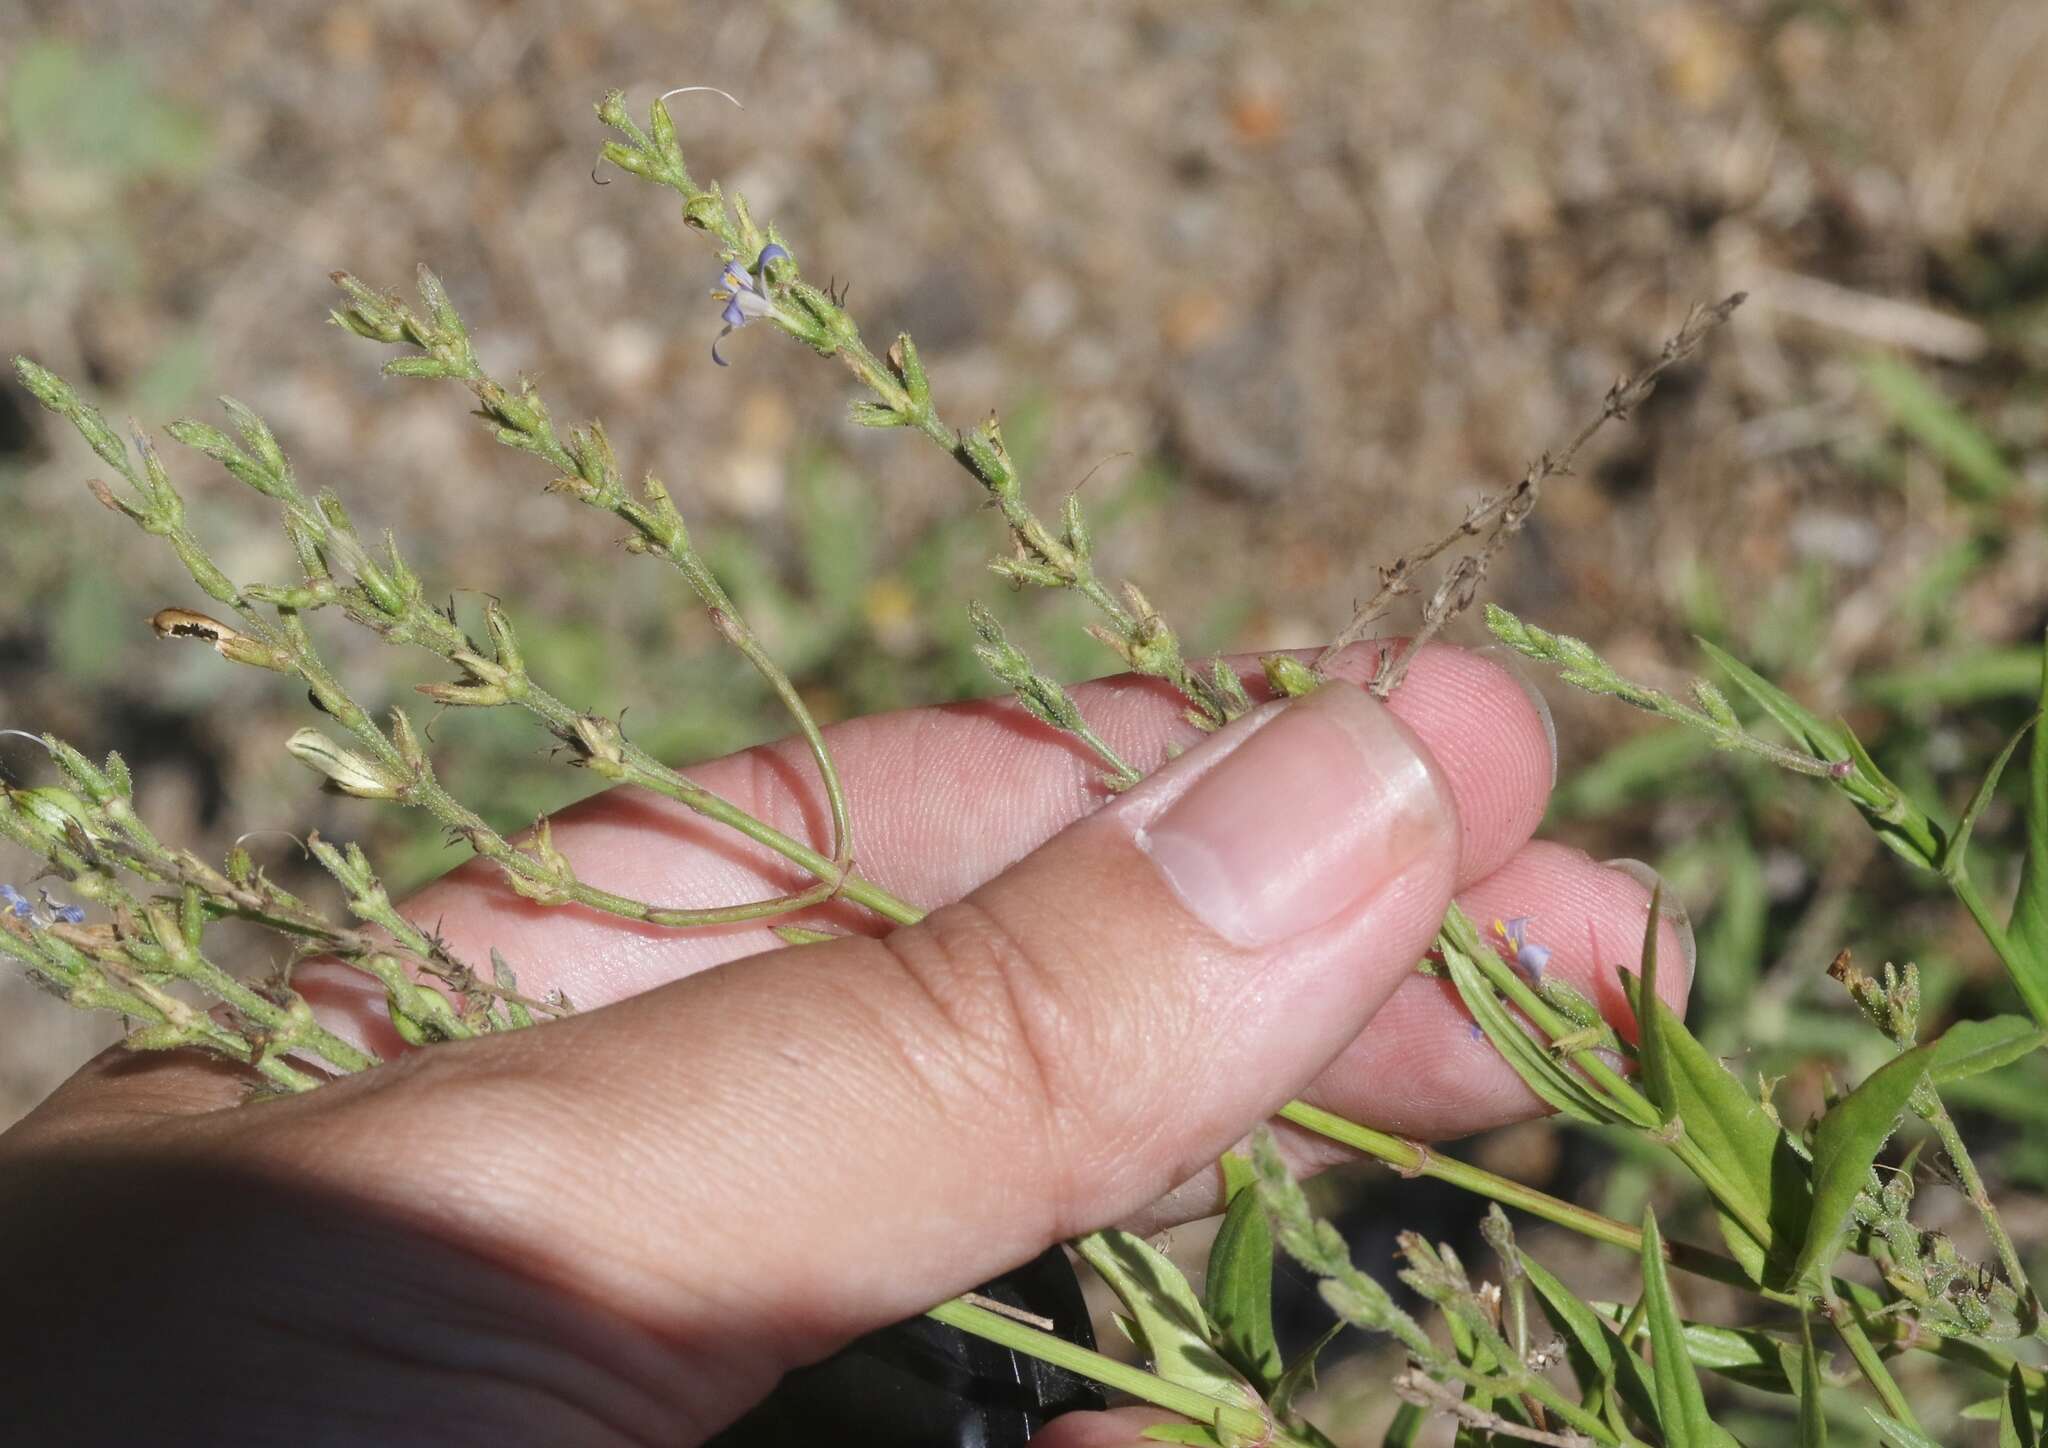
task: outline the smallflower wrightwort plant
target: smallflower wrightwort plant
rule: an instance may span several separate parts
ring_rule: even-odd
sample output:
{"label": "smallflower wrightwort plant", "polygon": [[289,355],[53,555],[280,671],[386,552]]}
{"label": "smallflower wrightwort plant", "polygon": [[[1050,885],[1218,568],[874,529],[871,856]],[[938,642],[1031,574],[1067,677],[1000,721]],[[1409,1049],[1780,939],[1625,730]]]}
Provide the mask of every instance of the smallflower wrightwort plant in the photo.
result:
{"label": "smallflower wrightwort plant", "polygon": [[[2027,730],[2007,744],[1960,819],[1945,827],[1882,772],[1847,725],[1822,721],[1733,657],[1707,650],[1743,698],[1790,740],[1762,738],[1719,686],[1697,680],[1687,701],[1626,679],[1589,646],[1488,608],[1495,636],[1576,687],[1616,698],[1845,796],[1884,843],[1946,884],[2002,961],[2030,1015],[1971,1020],[1922,1041],[1918,975],[1910,965],[1873,978],[1838,960],[1836,977],[1894,1054],[1811,1123],[1790,1124],[1745,1088],[1658,999],[1655,928],[1627,980],[1636,1023],[1627,1037],[1555,975],[1536,918],[1496,919],[1488,936],[1453,908],[1421,969],[1445,979],[1527,1085],[1563,1117],[1623,1138],[1696,1179],[1712,1201],[1721,1248],[1666,1239],[1654,1214],[1630,1224],[1299,1102],[1280,1115],[1413,1176],[1429,1176],[1485,1198],[1498,1281],[1478,1282],[1450,1248],[1404,1234],[1399,1277],[1442,1321],[1433,1333],[1356,1264],[1261,1135],[1251,1160],[1225,1158],[1228,1209],[1201,1294],[1144,1241],[1107,1230],[1074,1245],[1117,1295],[1146,1367],[1095,1354],[970,1298],[937,1305],[932,1316],[1182,1415],[1156,1439],[1228,1447],[1329,1444],[1302,1410],[1318,1349],[1283,1362],[1272,1321],[1275,1247],[1311,1273],[1339,1322],[1390,1339],[1407,1361],[1392,1387],[1405,1403],[1385,1441],[1410,1444],[1430,1416],[1450,1418],[1465,1443],[1716,1444],[1735,1440],[1709,1417],[1704,1382],[1722,1376],[1783,1396],[1802,1443],[1824,1442],[1828,1338],[1847,1349],[1876,1430],[1895,1445],[1933,1443],[1888,1366],[1901,1353],[1930,1354],[1975,1377],[2005,1443],[2035,1443],[2048,1381],[2018,1350],[2044,1326],[2021,1256],[1942,1098],[1943,1088],[2014,1062],[2048,1040],[2048,740],[2032,735],[2026,866],[2012,911],[1996,912],[1967,869],[1970,833]],[[335,492],[305,485],[265,421],[230,399],[224,428],[188,419],[166,429],[273,506],[298,568],[285,583],[236,581],[194,531],[170,469],[147,435],[124,438],[62,378],[17,358],[19,381],[74,429],[123,485],[91,484],[100,502],[166,542],[215,611],[164,609],[156,632],[287,678],[326,716],[282,743],[331,790],[424,811],[529,898],[674,929],[785,916],[837,896],[892,923],[922,912],[855,868],[853,820],[828,746],[803,699],[705,561],[666,486],[653,475],[629,486],[602,423],[562,427],[531,380],[495,377],[439,279],[422,269],[415,303],[337,272],[339,326],[395,353],[387,374],[458,385],[498,442],[547,469],[550,490],[625,524],[628,548],[671,569],[788,711],[829,801],[829,840],[797,840],[647,754],[613,719],[563,697],[529,662],[507,609],[488,599],[476,634],[408,565],[395,539],[364,540]],[[397,909],[362,849],[309,836],[305,846],[341,887],[349,915],[338,919],[274,884],[239,844],[217,863],[157,837],[137,814],[128,766],[44,736],[56,779],[0,795],[0,830],[77,898],[0,884],[0,950],[74,1007],[120,1013],[133,1050],[199,1049],[244,1064],[269,1091],[302,1092],[379,1062],[323,1026],[291,985],[291,966],[312,954],[338,958],[378,982],[403,1039],[421,1045],[537,1026],[574,1005],[522,993],[510,961],[468,962]],[[846,366],[861,389],[853,420],[918,435],[953,459],[996,511],[1006,535],[990,569],[1011,585],[1076,593],[1094,613],[1090,630],[1122,665],[1174,688],[1199,727],[1217,729],[1253,705],[1234,669],[1194,658],[1138,585],[1105,579],[1077,495],[1049,519],[1035,510],[994,416],[963,430],[946,421],[911,336],[874,350],[839,296],[808,282],[790,245],[737,196],[693,178],[664,99],[641,128],[616,92],[599,103],[608,165],[675,193],[685,222],[719,252],[719,343],[759,322]],[[440,661],[448,675],[414,686],[437,707],[524,711],[583,769],[659,793],[793,862],[812,884],[739,904],[630,898],[579,880],[541,819],[523,840],[505,836],[445,788],[409,711],[373,716],[338,676],[308,623],[322,611]],[[1332,647],[1365,637],[1404,595],[1424,600],[1417,643],[1385,654],[1373,689],[1392,692],[1417,647],[1474,604],[1489,566],[1596,431],[1626,415],[1736,309],[1740,296],[1695,311],[1646,368],[1618,382],[1580,433],[1428,544],[1397,557]],[[1968,1262],[1949,1238],[1912,1222],[1912,1175],[1877,1171],[1878,1155],[1904,1122],[1928,1129],[1991,1242],[1996,1263]],[[1140,778],[1091,728],[1072,696],[977,606],[978,657],[1031,714],[1091,749],[1115,790]],[[1503,1206],[1632,1255],[1643,1285],[1633,1304],[1589,1302],[1519,1246]],[[1701,1275],[1758,1298],[1763,1326],[1721,1327],[1678,1316],[1671,1273]],[[253,921],[291,949],[272,979],[246,983],[212,958],[216,928]],[[1270,688],[1291,697],[1317,685],[1318,665],[1277,654],[1263,661]],[[1844,1257],[1868,1259],[1874,1274],[1837,1271]]]}

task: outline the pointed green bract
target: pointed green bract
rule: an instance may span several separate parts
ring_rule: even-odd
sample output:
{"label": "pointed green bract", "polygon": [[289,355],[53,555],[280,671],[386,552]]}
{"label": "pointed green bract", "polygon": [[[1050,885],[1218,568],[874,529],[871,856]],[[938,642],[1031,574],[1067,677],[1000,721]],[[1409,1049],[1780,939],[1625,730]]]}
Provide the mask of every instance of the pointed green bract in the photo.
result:
{"label": "pointed green bract", "polygon": [[1880,1068],[1824,1115],[1814,1137],[1814,1201],[1805,1239],[1793,1271],[1793,1281],[1813,1286],[1832,1262],[1848,1224],[1851,1209],[1879,1151],[1892,1134],[1916,1087],[1927,1076],[1936,1048],[1930,1044],[1905,1053]]}

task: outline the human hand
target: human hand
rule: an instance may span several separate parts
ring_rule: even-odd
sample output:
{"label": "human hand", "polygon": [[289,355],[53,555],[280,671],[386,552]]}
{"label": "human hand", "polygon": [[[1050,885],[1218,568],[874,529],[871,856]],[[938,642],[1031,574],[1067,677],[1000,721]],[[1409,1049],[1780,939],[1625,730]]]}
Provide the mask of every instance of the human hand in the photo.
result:
{"label": "human hand", "polygon": [[[584,1012],[548,1027],[403,1053],[356,975],[308,970],[298,982],[323,1013],[395,1059],[304,1096],[234,1111],[241,1078],[207,1063],[109,1052],[0,1141],[0,1271],[10,1288],[0,1358],[33,1393],[9,1394],[21,1442],[697,1443],[766,1393],[783,1371],[998,1273],[1056,1241],[1117,1221],[1155,1225],[1215,1210],[1214,1157],[1292,1095],[1412,1137],[1450,1136],[1535,1113],[1537,1105],[1440,984],[1412,973],[1454,894],[1476,918],[1532,914],[1554,970],[1618,1015],[1621,992],[1593,942],[1639,937],[1649,893],[1632,877],[1531,838],[1552,781],[1546,721],[1504,669],[1469,653],[1432,648],[1388,706],[1343,683],[1200,739],[1153,686],[1125,678],[1077,690],[1100,732],[1141,768],[1193,747],[1105,806],[1088,763],[1006,704],[970,705],[853,722],[830,735],[852,802],[864,872],[936,912],[918,926],[785,950],[759,925],[675,935],[521,900],[485,868],[463,867],[406,906],[466,957],[504,949],[528,990],[565,989]],[[667,802],[617,790],[557,816],[553,838],[585,879],[650,898],[698,903],[786,888],[786,867]],[[801,751],[770,747],[690,773],[778,827],[815,835],[819,805]],[[1039,1440],[1062,1447],[1136,1439],[1131,1418],[1063,1421]],[[1298,1135],[1287,1140],[1304,1168],[1332,1158]],[[1690,943],[1667,925],[1666,959],[1690,963]]]}

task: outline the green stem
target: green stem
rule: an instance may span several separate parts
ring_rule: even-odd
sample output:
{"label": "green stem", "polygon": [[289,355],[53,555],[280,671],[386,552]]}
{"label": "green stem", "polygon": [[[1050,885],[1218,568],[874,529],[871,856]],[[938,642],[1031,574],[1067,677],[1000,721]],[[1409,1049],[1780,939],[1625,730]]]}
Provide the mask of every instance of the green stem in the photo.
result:
{"label": "green stem", "polygon": [[1931,1084],[1925,1085],[1932,1109],[1920,1113],[1934,1130],[1956,1171],[1958,1179],[1992,1242],[2010,1286],[2021,1301],[2023,1317],[2032,1301],[2032,1291],[2022,1262],[1970,1153],[1953,1119]]}
{"label": "green stem", "polygon": [[[1590,1239],[1634,1253],[1641,1251],[1641,1232],[1637,1228],[1462,1161],[1438,1154],[1425,1145],[1352,1122],[1304,1102],[1294,1101],[1284,1105],[1276,1115],[1296,1125],[1380,1160],[1405,1176],[1427,1176],[1571,1230]],[[1666,1240],[1666,1256],[1673,1268],[1755,1292],[1756,1286],[1736,1261],[1698,1246]],[[1777,1300],[1796,1302],[1790,1295],[1765,1293]]]}
{"label": "green stem", "polygon": [[1859,1315],[1854,1307],[1830,1292],[1824,1302],[1831,1321],[1865,1379],[1879,1398],[1888,1414],[1905,1426],[1921,1431],[1907,1398],[1887,1369],[1880,1355],[1865,1332]]}
{"label": "green stem", "polygon": [[1093,1380],[1111,1388],[1222,1431],[1226,1440],[1253,1441],[1291,1448],[1310,1448],[1305,1440],[1277,1428],[1269,1417],[1250,1409],[1168,1381],[1156,1375],[979,1306],[956,1299],[929,1309],[928,1317]]}

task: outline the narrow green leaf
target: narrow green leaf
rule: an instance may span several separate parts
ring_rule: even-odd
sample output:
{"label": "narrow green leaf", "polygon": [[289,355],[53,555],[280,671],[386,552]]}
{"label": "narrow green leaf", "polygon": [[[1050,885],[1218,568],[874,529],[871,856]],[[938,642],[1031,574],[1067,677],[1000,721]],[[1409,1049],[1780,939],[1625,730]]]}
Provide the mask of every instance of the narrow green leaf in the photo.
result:
{"label": "narrow green leaf", "polygon": [[1745,1386],[1780,1395],[1795,1395],[1798,1369],[1796,1346],[1770,1333],[1756,1329],[1731,1328],[1715,1324],[1688,1321],[1683,1324],[1687,1348],[1695,1366]]}
{"label": "narrow green leaf", "polygon": [[1611,1396],[1618,1391],[1622,1400],[1646,1422],[1657,1417],[1655,1390],[1643,1361],[1622,1343],[1617,1333],[1592,1307],[1574,1294],[1544,1266],[1524,1252],[1518,1254],[1525,1272],[1553,1326],[1566,1338],[1582,1393],[1600,1385]]}
{"label": "narrow green leaf", "polygon": [[1206,1314],[1217,1330],[1213,1346],[1264,1395],[1272,1389],[1284,1371],[1272,1321],[1272,1281],[1273,1241],[1257,1192],[1248,1185],[1234,1192],[1209,1256],[1204,1296]]}
{"label": "narrow green leaf", "polygon": [[[1784,1274],[1766,1270],[1775,1248],[1781,1269],[1806,1231],[1812,1196],[1805,1163],[1785,1135],[1719,1060],[1706,1050],[1655,992],[1654,930],[1646,938],[1643,976],[1621,975],[1637,1017],[1644,1090],[1666,1121],[1676,1121],[1720,1172],[1716,1187],[1737,1197],[1719,1217],[1724,1238],[1746,1270],[1760,1282],[1771,1276],[1774,1286]],[[1770,1241],[1758,1241],[1739,1223],[1744,1220],[1768,1224]]]}
{"label": "narrow green leaf", "polygon": [[1422,1431],[1427,1422],[1427,1412],[1419,1405],[1405,1402],[1394,1416],[1381,1440],[1381,1448],[1416,1448]]}
{"label": "narrow green leaf", "polygon": [[1564,1115],[1589,1124],[1604,1124],[1612,1119],[1580,1075],[1556,1059],[1507,1009],[1472,959],[1444,935],[1438,936],[1451,980],[1472,1016],[1502,1056],[1537,1096]]}
{"label": "narrow green leaf", "polygon": [[1211,1345],[1212,1329],[1187,1279],[1168,1259],[1131,1233],[1109,1228],[1074,1241],[1076,1250],[1113,1290],[1131,1316],[1140,1343],[1159,1375],[1174,1383],[1257,1411],[1262,1400]]}
{"label": "narrow green leaf", "polygon": [[1799,1399],[1799,1448],[1826,1448],[1827,1426],[1822,1400],[1822,1377],[1818,1355],[1814,1347],[1809,1316],[1801,1314],[1801,1373]]}
{"label": "narrow green leaf", "polygon": [[1885,1442],[1895,1448],[1941,1448],[1943,1447],[1917,1429],[1901,1423],[1873,1408],[1866,1407],[1866,1411],[1879,1430]]}
{"label": "narrow green leaf", "polygon": [[1184,1445],[1192,1445],[1196,1448],[1223,1448],[1222,1441],[1215,1429],[1198,1423],[1152,1425],[1141,1433],[1143,1440]]}
{"label": "narrow green leaf", "polygon": [[1682,1326],[1672,1297],[1654,1210],[1645,1213],[1640,1261],[1645,1291],[1646,1319],[1653,1354],[1652,1369],[1658,1422],[1672,1448],[1707,1448],[1716,1441],[1716,1431],[1709,1416],[1698,1377],[1686,1347]]}
{"label": "narrow green leaf", "polygon": [[1936,1047],[1927,1045],[1902,1054],[1873,1073],[1822,1117],[1814,1137],[1814,1200],[1806,1236],[1792,1275],[1795,1282],[1807,1283],[1824,1273],[1833,1261],[1857,1193],[1865,1183],[1872,1163],[1890,1136],[1913,1091],[1926,1076]]}
{"label": "narrow green leaf", "polygon": [[1806,709],[1788,694],[1725,651],[1705,639],[1697,639],[1702,650],[1731,677],[1738,686],[1800,744],[1816,757],[1834,761],[1848,756],[1849,748],[1840,731]]}
{"label": "narrow green leaf", "polygon": [[1951,880],[1958,878],[1964,870],[1969,839],[1978,818],[1993,796],[2000,778],[2021,740],[2040,719],[2037,713],[2021,725],[2006,743],[1990,765],[1946,843],[1940,864],[1942,875]]}
{"label": "narrow green leaf", "polygon": [[2025,1382],[2016,1364],[2009,1374],[2000,1412],[1998,1448],[2039,1448],[2039,1436],[2029,1402]]}
{"label": "narrow green leaf", "polygon": [[2026,1056],[2048,1042],[2048,1032],[2028,1018],[2015,1015],[2002,1015],[1986,1019],[1959,1021],[1933,1042],[1929,1068],[1929,1079],[1938,1087],[1999,1069]]}
{"label": "narrow green leaf", "polygon": [[[2028,796],[2026,810],[2026,847],[2018,893],[2009,924],[2017,942],[2037,968],[2048,969],[2048,729],[2037,730],[2030,746]],[[2037,709],[2048,710],[2048,641],[2043,641],[2037,666]]]}

